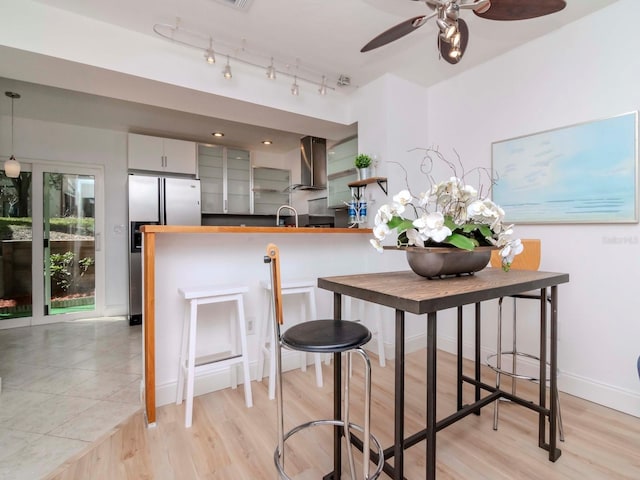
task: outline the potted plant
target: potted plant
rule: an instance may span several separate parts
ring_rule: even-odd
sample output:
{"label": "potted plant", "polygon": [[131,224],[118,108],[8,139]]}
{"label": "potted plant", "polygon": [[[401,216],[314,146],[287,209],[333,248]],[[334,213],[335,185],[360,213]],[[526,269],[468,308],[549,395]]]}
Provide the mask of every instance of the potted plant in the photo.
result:
{"label": "potted plant", "polygon": [[357,168],[359,180],[363,180],[370,177],[370,170],[369,170],[372,160],[370,156],[366,154],[358,154],[355,158],[355,167]]}

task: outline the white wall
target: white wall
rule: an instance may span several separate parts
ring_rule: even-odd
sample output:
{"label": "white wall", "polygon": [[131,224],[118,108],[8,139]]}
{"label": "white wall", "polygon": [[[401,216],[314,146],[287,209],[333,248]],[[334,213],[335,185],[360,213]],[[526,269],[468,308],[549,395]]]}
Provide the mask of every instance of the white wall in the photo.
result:
{"label": "white wall", "polygon": [[[428,126],[428,138],[452,159],[454,148],[459,152],[467,170],[476,166],[491,167],[491,142],[513,137],[638,110],[640,95],[636,80],[640,77],[640,63],[631,52],[640,42],[640,33],[635,22],[640,16],[640,3],[633,0],[622,0],[611,6],[542,38],[429,89],[425,125]],[[640,308],[640,297],[637,291],[640,279],[640,225],[520,225],[516,232],[523,238],[541,238],[543,249],[541,270],[569,272],[571,280],[568,285],[560,287],[560,322],[559,343],[560,389],[640,417],[640,391],[636,363],[640,350],[640,324],[636,315]],[[530,337],[536,329],[535,318],[529,327],[524,323],[519,338],[532,348],[538,340]],[[484,330],[484,349],[492,349],[493,330],[488,324]],[[438,332],[442,339],[453,338],[455,330],[445,323]],[[616,35],[611,35],[610,25],[616,25]],[[611,243],[610,237],[620,239],[622,243]],[[532,307],[520,313],[533,315]],[[411,162],[406,154],[402,161]]]}

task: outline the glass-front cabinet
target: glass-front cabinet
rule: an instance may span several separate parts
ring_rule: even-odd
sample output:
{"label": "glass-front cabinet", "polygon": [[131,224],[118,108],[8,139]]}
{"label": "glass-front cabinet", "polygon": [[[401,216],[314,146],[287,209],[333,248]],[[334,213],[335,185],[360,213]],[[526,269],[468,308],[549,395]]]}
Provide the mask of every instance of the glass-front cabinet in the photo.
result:
{"label": "glass-front cabinet", "polygon": [[236,149],[219,146],[200,144],[198,148],[199,177],[201,181],[202,213],[216,213],[251,214],[251,167],[250,152],[246,150]]}
{"label": "glass-front cabinet", "polygon": [[254,214],[275,215],[279,206],[289,204],[290,196],[288,189],[290,183],[290,171],[283,169],[263,167],[255,167],[253,170],[253,180],[254,210]]}
{"label": "glass-front cabinet", "polygon": [[343,207],[351,201],[351,191],[348,184],[357,180],[357,173],[354,163],[354,159],[358,152],[358,141],[357,136],[343,141],[335,145],[329,149],[327,157],[327,176],[328,180],[327,185],[327,201],[329,206],[336,208]]}

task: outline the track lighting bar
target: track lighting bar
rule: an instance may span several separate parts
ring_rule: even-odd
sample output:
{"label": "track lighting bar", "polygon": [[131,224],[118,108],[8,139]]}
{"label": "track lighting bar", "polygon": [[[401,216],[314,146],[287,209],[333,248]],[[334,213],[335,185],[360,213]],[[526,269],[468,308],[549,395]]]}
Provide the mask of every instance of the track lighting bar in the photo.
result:
{"label": "track lighting bar", "polygon": [[[243,46],[239,48],[225,45],[218,41],[214,42],[210,36],[188,31],[181,27],[178,20],[177,25],[161,24],[154,24],[153,29],[156,34],[172,42],[200,50],[204,52],[205,59],[211,64],[215,63],[213,44],[215,43],[216,47],[215,53],[226,56],[227,61],[222,73],[225,79],[232,79],[230,61],[236,62],[261,69],[266,72],[266,76],[274,81],[278,75],[291,78],[293,82],[291,89],[292,95],[298,95],[300,91],[298,82],[304,82],[318,87],[318,92],[324,96],[328,90],[336,90],[327,83],[327,76],[308,71],[302,71],[297,62],[286,63],[286,68],[279,68],[277,63],[273,57],[268,57],[268,62],[262,64],[260,60],[253,60],[248,57],[265,57],[256,53],[249,53]],[[340,79],[349,79],[348,75],[340,75],[336,82],[336,86],[348,86],[349,82]],[[295,63],[295,72],[290,71],[290,67]],[[321,77],[321,80],[314,80],[314,76]]]}

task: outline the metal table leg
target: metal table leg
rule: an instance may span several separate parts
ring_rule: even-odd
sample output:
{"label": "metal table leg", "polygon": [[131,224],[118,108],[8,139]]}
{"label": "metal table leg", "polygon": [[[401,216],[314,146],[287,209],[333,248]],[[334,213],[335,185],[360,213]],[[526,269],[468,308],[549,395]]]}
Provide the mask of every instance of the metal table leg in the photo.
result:
{"label": "metal table leg", "polygon": [[427,480],[435,480],[436,476],[436,388],[437,328],[437,312],[429,312],[427,319],[427,386],[426,405],[427,413],[426,420],[427,424],[426,431],[426,476]]}
{"label": "metal table leg", "polygon": [[394,430],[394,480],[401,480],[404,478],[403,473],[404,465],[403,461],[404,445],[404,397],[405,341],[405,312],[401,310],[396,310],[395,318],[395,385]]}
{"label": "metal table leg", "polygon": [[557,313],[557,286],[551,286],[551,296],[550,343],[550,417],[549,450],[549,459],[554,462],[561,456],[561,450],[557,448],[556,438],[557,438],[558,399],[557,376],[557,340],[558,336]]}

